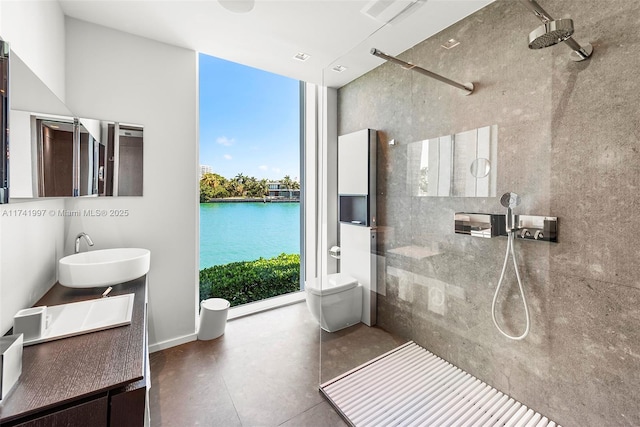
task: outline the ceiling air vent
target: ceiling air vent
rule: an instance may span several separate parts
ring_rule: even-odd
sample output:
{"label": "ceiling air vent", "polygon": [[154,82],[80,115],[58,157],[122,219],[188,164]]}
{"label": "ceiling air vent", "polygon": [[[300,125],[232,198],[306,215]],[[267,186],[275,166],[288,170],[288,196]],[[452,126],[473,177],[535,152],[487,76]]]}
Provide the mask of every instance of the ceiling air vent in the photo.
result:
{"label": "ceiling air vent", "polygon": [[360,11],[365,15],[375,20],[386,24],[399,21],[400,19],[408,16],[419,8],[423,4],[428,0],[372,0]]}

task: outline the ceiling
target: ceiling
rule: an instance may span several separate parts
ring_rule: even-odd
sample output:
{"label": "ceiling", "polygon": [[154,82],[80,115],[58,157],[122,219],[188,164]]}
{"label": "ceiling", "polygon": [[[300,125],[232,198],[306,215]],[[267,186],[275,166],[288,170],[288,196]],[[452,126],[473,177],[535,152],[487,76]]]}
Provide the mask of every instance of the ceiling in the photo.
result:
{"label": "ceiling", "polygon": [[[114,0],[59,0],[65,15],[140,36],[207,54],[296,79],[332,87],[340,87],[383,63],[380,59],[369,54],[370,48],[375,47],[391,55],[397,55],[495,0],[256,0],[250,12],[238,13],[229,10],[222,5],[235,2],[252,4],[254,0]],[[292,58],[300,51],[311,56],[304,62]],[[339,73],[330,69],[337,65],[345,66],[346,70]]]}

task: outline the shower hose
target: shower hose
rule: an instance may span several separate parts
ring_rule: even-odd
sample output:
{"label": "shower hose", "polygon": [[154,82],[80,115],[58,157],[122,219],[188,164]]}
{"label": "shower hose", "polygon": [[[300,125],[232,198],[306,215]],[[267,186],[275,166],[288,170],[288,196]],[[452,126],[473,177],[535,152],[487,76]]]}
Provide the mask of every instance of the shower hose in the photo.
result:
{"label": "shower hose", "polygon": [[[507,247],[504,262],[498,284],[493,298],[492,307],[492,315],[493,323],[501,334],[510,339],[515,340],[522,340],[528,335],[530,327],[530,318],[522,283],[519,272],[514,250],[514,234],[512,231],[508,231]],[[524,308],[526,319],[526,326],[524,332],[518,336],[512,336],[505,332],[498,324],[495,313],[497,298],[502,285],[510,252],[512,257],[516,276]]]}

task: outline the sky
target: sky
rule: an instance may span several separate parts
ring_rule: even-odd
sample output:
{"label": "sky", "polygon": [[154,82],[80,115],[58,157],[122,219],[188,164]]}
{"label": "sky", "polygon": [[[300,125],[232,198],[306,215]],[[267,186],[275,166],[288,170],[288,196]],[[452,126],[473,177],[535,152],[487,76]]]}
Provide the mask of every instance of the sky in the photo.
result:
{"label": "sky", "polygon": [[287,175],[292,179],[299,179],[300,173],[299,159],[300,129],[299,81],[206,55],[199,54],[200,140],[200,164],[211,166],[213,172],[230,179],[240,173],[260,179],[278,180]]}

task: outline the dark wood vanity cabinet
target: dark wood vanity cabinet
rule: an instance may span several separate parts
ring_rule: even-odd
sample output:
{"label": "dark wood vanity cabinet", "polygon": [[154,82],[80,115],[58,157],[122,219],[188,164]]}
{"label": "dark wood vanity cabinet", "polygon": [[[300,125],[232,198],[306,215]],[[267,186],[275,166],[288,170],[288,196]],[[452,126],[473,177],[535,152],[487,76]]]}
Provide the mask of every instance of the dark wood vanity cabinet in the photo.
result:
{"label": "dark wood vanity cabinet", "polygon": [[[23,353],[23,372],[14,389],[0,404],[0,427],[22,426],[27,427],[69,426],[88,427],[144,427],[147,391],[149,386],[148,356],[146,326],[146,276],[132,281],[114,286],[110,295],[135,294],[131,324],[115,328],[25,347]],[[57,284],[35,305],[53,305],[99,298],[105,289],[70,289]]]}
{"label": "dark wood vanity cabinet", "polygon": [[6,424],[20,427],[43,427],[66,426],[79,426],[106,427],[109,425],[107,416],[108,406],[108,397],[104,396],[83,403],[79,403],[65,409],[61,409],[29,420],[24,422],[18,421],[18,424]]}

